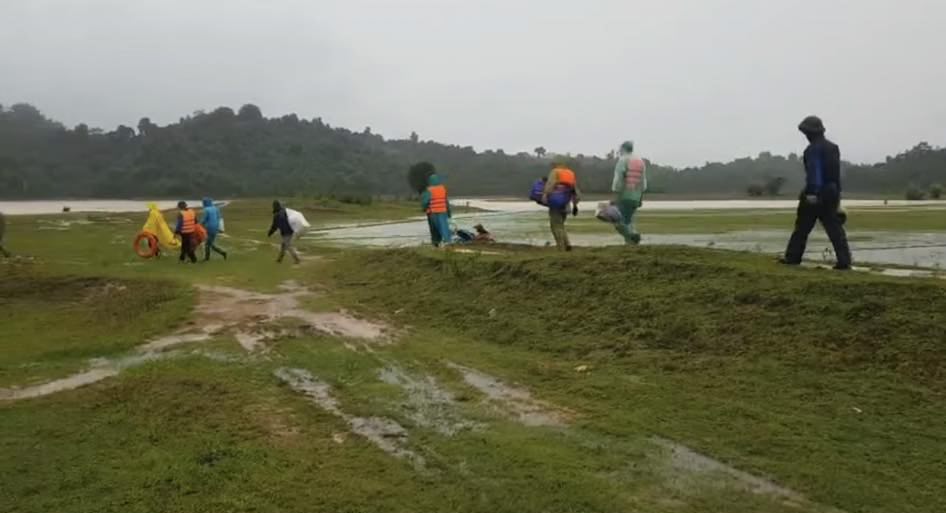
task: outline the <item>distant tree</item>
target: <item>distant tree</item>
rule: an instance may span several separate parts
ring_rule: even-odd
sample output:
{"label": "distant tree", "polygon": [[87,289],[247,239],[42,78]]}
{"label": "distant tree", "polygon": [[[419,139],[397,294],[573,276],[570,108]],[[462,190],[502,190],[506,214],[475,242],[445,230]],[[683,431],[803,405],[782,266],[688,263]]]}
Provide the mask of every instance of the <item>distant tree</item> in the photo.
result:
{"label": "distant tree", "polygon": [[419,141],[419,137],[418,134],[414,131],[412,131],[410,135],[410,142],[416,145]]}
{"label": "distant tree", "polygon": [[123,125],[119,125],[114,132],[108,134],[110,138],[114,141],[123,143],[130,141],[135,138],[135,133],[133,129],[127,126]]}
{"label": "distant tree", "polygon": [[11,106],[10,111],[14,120],[21,122],[28,122],[32,123],[37,122],[43,122],[47,120],[38,109],[32,105],[25,103],[18,103]]}
{"label": "distant tree", "polygon": [[137,127],[138,129],[138,135],[146,137],[150,135],[153,135],[154,131],[158,126],[154,125],[148,117],[144,117],[139,120]]}
{"label": "distant tree", "polygon": [[74,134],[81,139],[86,139],[89,135],[89,127],[85,123],[81,123],[76,125],[74,129]]}
{"label": "distant tree", "polygon": [[245,104],[239,109],[238,114],[238,119],[245,121],[258,121],[263,119],[262,113],[259,107],[253,104]]}
{"label": "distant tree", "polygon": [[372,133],[371,127],[370,126],[366,126],[363,131],[363,135],[371,135]]}
{"label": "distant tree", "polygon": [[435,174],[435,167],[429,162],[424,161],[414,164],[409,168],[407,178],[410,189],[418,193],[422,192],[428,187],[428,180],[431,175]]}
{"label": "distant tree", "polygon": [[905,193],[905,199],[913,201],[925,200],[926,196],[926,192],[921,189],[914,184],[910,184],[907,189]]}
{"label": "distant tree", "polygon": [[546,148],[542,147],[544,146],[539,146],[534,149],[534,152],[538,158],[543,158],[546,156],[547,152]]}
{"label": "distant tree", "polygon": [[747,194],[752,197],[761,197],[765,192],[765,186],[762,184],[755,183],[751,184],[747,187]]}
{"label": "distant tree", "polygon": [[930,198],[938,200],[942,198],[941,197],[943,192],[943,186],[937,183],[930,185],[928,190]]}
{"label": "distant tree", "polygon": [[616,152],[613,150],[612,150],[608,152],[606,156],[607,160],[615,160],[616,158]]}
{"label": "distant tree", "polygon": [[765,193],[770,196],[778,196],[785,182],[785,178],[778,176],[780,177],[775,177],[767,181],[764,186]]}

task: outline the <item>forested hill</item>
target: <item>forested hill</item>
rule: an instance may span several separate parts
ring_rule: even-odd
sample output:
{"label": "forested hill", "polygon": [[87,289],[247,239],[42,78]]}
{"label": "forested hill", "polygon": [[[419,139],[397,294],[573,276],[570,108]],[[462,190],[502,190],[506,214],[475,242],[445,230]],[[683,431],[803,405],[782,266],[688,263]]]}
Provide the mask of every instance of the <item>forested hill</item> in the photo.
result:
{"label": "forested hill", "polygon": [[[454,195],[526,195],[531,182],[548,170],[550,157],[537,147],[538,154],[507,154],[500,150],[476,151],[472,148],[421,140],[415,133],[408,140],[387,140],[367,129],[360,132],[330,126],[319,119],[300,119],[294,114],[267,119],[255,105],[245,105],[236,112],[226,107],[185,117],[176,123],[160,127],[143,117],[135,127],[122,126],[107,132],[81,124],[71,129],[49,119],[29,104],[0,107],[0,198],[105,197],[190,197],[207,194],[219,197],[309,195],[410,195],[405,175],[410,164],[427,159],[439,167]],[[800,185],[802,174],[797,156],[780,157],[762,153],[757,157],[679,170],[650,163],[651,189],[663,192],[743,195],[752,187],[765,194],[764,184],[785,182],[782,188],[789,195]],[[901,194],[912,184],[925,190],[932,184],[946,182],[946,150],[923,144],[875,166],[846,166],[846,190],[851,191]],[[571,158],[586,191],[603,193],[609,187],[614,160],[607,157],[577,155]]]}

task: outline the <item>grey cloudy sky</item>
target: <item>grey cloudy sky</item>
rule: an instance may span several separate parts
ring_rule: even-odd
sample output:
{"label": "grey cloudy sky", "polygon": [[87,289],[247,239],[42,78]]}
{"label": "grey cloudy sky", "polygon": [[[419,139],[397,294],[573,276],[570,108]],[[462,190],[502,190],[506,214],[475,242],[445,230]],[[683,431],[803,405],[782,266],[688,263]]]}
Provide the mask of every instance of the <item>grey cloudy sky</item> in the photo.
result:
{"label": "grey cloudy sky", "polygon": [[664,164],[687,165],[757,154],[762,149],[782,153],[798,151],[803,142],[794,128],[805,114],[819,113],[849,160],[874,161],[923,141],[946,145],[946,1],[940,0],[337,0],[0,0],[0,104],[27,101],[70,126],[80,122],[109,129],[120,123],[134,126],[143,115],[163,125],[198,109],[257,103],[268,117],[292,112],[358,130],[367,126],[387,137],[404,138],[414,129],[424,138],[487,149],[530,150],[540,144],[553,151],[603,154],[626,138],[633,138],[644,155]]}

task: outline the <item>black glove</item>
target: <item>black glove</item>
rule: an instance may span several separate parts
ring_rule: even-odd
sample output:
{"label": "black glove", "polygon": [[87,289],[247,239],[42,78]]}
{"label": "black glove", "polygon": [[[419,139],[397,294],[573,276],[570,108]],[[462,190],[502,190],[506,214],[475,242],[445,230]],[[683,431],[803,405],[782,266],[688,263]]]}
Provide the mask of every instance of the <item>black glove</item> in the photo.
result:
{"label": "black glove", "polygon": [[574,205],[572,211],[572,215],[577,217],[579,210],[577,205]]}

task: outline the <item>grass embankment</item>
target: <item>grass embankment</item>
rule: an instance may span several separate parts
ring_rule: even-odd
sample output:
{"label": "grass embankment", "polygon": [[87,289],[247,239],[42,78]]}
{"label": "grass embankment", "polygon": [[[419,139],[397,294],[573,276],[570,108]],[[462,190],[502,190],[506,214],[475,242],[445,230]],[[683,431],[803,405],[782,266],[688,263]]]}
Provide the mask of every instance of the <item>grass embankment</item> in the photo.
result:
{"label": "grass embankment", "polygon": [[[302,243],[308,262],[298,267],[273,264],[276,250],[264,237],[270,216],[267,202],[238,202],[225,209],[231,260],[181,266],[174,257],[142,262],[129,245],[145,214],[12,218],[10,248],[35,259],[0,263],[0,388],[75,371],[89,357],[124,355],[132,346],[178,328],[194,302],[192,284],[216,284],[270,292],[290,278],[321,293],[302,302],[311,311],[347,309],[386,320],[397,332],[395,344],[356,350],[362,342],[293,327],[251,355],[225,333],[193,352],[127,369],[101,383],[40,398],[0,403],[0,501],[11,512],[76,511],[256,511],[681,512],[823,511],[820,507],[744,491],[711,471],[676,467],[650,440],[655,435],[676,440],[747,471],[771,478],[818,502],[848,511],[922,513],[946,510],[942,410],[946,380],[942,352],[946,291],[940,280],[905,280],[774,267],[768,259],[735,253],[667,248],[580,250],[566,255],[539,249],[496,246],[499,255],[469,255],[427,250],[349,251]],[[427,460],[421,471],[352,433],[350,425],[282,384],[272,373],[282,367],[305,369],[331,386],[338,408],[350,416],[391,418],[406,429],[406,438],[391,438]],[[568,412],[567,428],[522,425],[497,401],[469,385],[448,360],[524,385],[547,406]],[[358,222],[377,214],[369,209],[334,217],[306,212],[313,222]],[[401,387],[379,379],[379,373],[393,368],[412,376],[416,384]],[[439,393],[418,393],[416,383],[435,383],[456,399],[446,404]],[[438,422],[468,426],[449,436],[436,429]]]}
{"label": "grass embankment", "polygon": [[[548,397],[584,413],[584,421],[602,432],[629,435],[644,430],[671,437],[747,469],[774,476],[820,501],[852,511],[938,511],[945,508],[942,446],[946,431],[939,414],[946,383],[946,360],[943,356],[946,287],[938,282],[892,280],[860,275],[774,268],[767,259],[701,250],[648,248],[631,252],[614,249],[581,251],[565,256],[529,251],[500,257],[421,253],[413,251],[364,253],[346,260],[339,273],[340,290],[348,291],[352,303],[398,313],[398,319],[422,328],[429,353],[477,354],[482,366],[531,384]],[[572,367],[591,364],[593,372],[577,376]]]}

